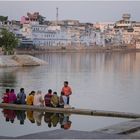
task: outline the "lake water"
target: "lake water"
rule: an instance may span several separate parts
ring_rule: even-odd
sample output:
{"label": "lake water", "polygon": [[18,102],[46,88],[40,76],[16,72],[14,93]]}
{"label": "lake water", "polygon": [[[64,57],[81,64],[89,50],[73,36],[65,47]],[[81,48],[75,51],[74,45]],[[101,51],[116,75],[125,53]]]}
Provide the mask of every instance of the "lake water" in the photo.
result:
{"label": "lake water", "polygon": [[[57,91],[59,95],[63,85],[63,81],[67,80],[72,88],[73,93],[70,99],[70,104],[76,108],[85,108],[98,110],[119,111],[136,113],[140,113],[139,105],[140,105],[139,98],[140,100],[140,53],[126,53],[122,52],[116,53],[87,53],[51,53],[39,55],[35,56],[48,62],[48,65],[44,66],[15,68],[0,68],[0,93],[2,94],[6,88],[14,88],[17,93],[21,87],[24,87],[27,94],[32,90],[41,90],[45,94],[50,87],[53,91]],[[19,136],[38,132],[55,130],[56,129],[63,129],[60,122],[58,122],[57,126],[48,127],[48,124],[44,120],[44,114],[38,117],[42,118],[41,125],[37,123],[32,123],[27,116],[27,112],[20,113],[12,113],[16,115],[14,120],[13,124],[4,117],[10,112],[6,111],[2,112],[2,108],[0,111],[0,136]],[[91,131],[124,121],[127,121],[127,119],[114,118],[86,116],[76,115],[72,115],[68,117],[70,122],[72,122],[69,130],[78,130]],[[24,117],[24,125],[20,123],[19,116]],[[60,120],[61,115],[56,116],[53,114],[51,115]],[[63,119],[66,117],[62,117]]]}

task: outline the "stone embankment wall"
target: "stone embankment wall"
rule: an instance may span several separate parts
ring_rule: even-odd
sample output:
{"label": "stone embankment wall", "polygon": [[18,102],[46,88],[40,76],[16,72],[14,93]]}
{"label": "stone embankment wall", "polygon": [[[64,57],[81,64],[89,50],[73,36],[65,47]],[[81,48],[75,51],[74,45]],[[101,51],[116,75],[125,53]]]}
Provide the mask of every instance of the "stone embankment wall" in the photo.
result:
{"label": "stone embankment wall", "polygon": [[135,48],[135,46],[129,45],[122,45],[118,46],[110,45],[104,47],[100,46],[84,46],[81,45],[77,46],[61,46],[57,47],[59,46],[55,47],[56,46],[50,47],[45,46],[47,47],[45,47],[33,49],[34,48],[23,48],[25,49],[21,48],[23,49],[20,48],[16,49],[16,54],[31,54],[29,55],[36,54],[41,54],[51,52],[129,52],[133,51],[136,52],[140,52],[140,49]]}
{"label": "stone embankment wall", "polygon": [[47,63],[47,62],[32,56],[28,55],[8,55],[10,56],[1,55],[0,58],[0,67],[7,67],[22,66],[35,66],[46,65]]}

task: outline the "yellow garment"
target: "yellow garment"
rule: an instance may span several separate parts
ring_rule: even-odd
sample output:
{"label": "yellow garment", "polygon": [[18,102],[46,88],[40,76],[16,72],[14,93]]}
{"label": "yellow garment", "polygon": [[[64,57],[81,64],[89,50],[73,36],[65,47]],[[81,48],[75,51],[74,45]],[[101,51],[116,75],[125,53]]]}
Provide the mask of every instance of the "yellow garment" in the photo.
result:
{"label": "yellow garment", "polygon": [[29,105],[33,105],[34,97],[33,95],[28,95],[27,98],[26,104]]}
{"label": "yellow garment", "polygon": [[27,113],[27,117],[30,121],[35,122],[33,115],[33,111],[28,110]]}
{"label": "yellow garment", "polygon": [[57,95],[53,95],[51,98],[51,104],[53,107],[57,107],[59,103],[59,97]]}
{"label": "yellow garment", "polygon": [[56,127],[59,121],[59,117],[58,114],[54,113],[51,117],[51,121],[53,125],[53,127]]}

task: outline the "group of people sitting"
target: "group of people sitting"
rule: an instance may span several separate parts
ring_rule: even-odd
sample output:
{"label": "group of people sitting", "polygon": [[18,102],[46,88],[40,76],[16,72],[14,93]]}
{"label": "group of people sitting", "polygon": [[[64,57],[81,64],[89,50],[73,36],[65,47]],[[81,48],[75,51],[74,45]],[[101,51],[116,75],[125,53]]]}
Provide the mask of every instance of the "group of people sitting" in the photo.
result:
{"label": "group of people sitting", "polygon": [[68,81],[64,81],[64,85],[61,91],[61,93],[60,98],[57,94],[57,92],[53,92],[51,91],[53,90],[49,89],[47,94],[43,97],[42,92],[40,90],[36,92],[35,91],[31,91],[27,97],[26,96],[25,91],[24,93],[24,88],[21,88],[19,94],[18,92],[17,97],[14,90],[15,89],[6,89],[6,92],[4,93],[2,99],[4,100],[1,102],[5,103],[9,103],[22,104],[33,105],[40,106],[44,106],[44,105],[48,107],[62,107],[62,108],[69,104],[70,95],[72,94],[72,90],[71,89],[69,85],[68,87]]}

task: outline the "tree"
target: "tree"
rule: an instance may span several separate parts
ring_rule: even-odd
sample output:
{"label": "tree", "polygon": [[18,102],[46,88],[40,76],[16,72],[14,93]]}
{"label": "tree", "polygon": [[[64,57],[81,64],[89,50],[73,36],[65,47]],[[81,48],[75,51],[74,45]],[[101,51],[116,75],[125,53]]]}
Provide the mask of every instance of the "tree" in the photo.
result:
{"label": "tree", "polygon": [[43,24],[44,22],[45,17],[41,16],[43,15],[38,15],[38,18],[39,24]]}
{"label": "tree", "polygon": [[0,21],[3,21],[1,22],[6,21],[8,20],[8,16],[4,17],[6,16],[0,16]]}
{"label": "tree", "polygon": [[2,29],[0,33],[0,48],[1,46],[4,52],[4,54],[13,54],[14,52],[14,47],[15,49],[18,44],[18,40],[13,33],[9,31],[6,29]]}

